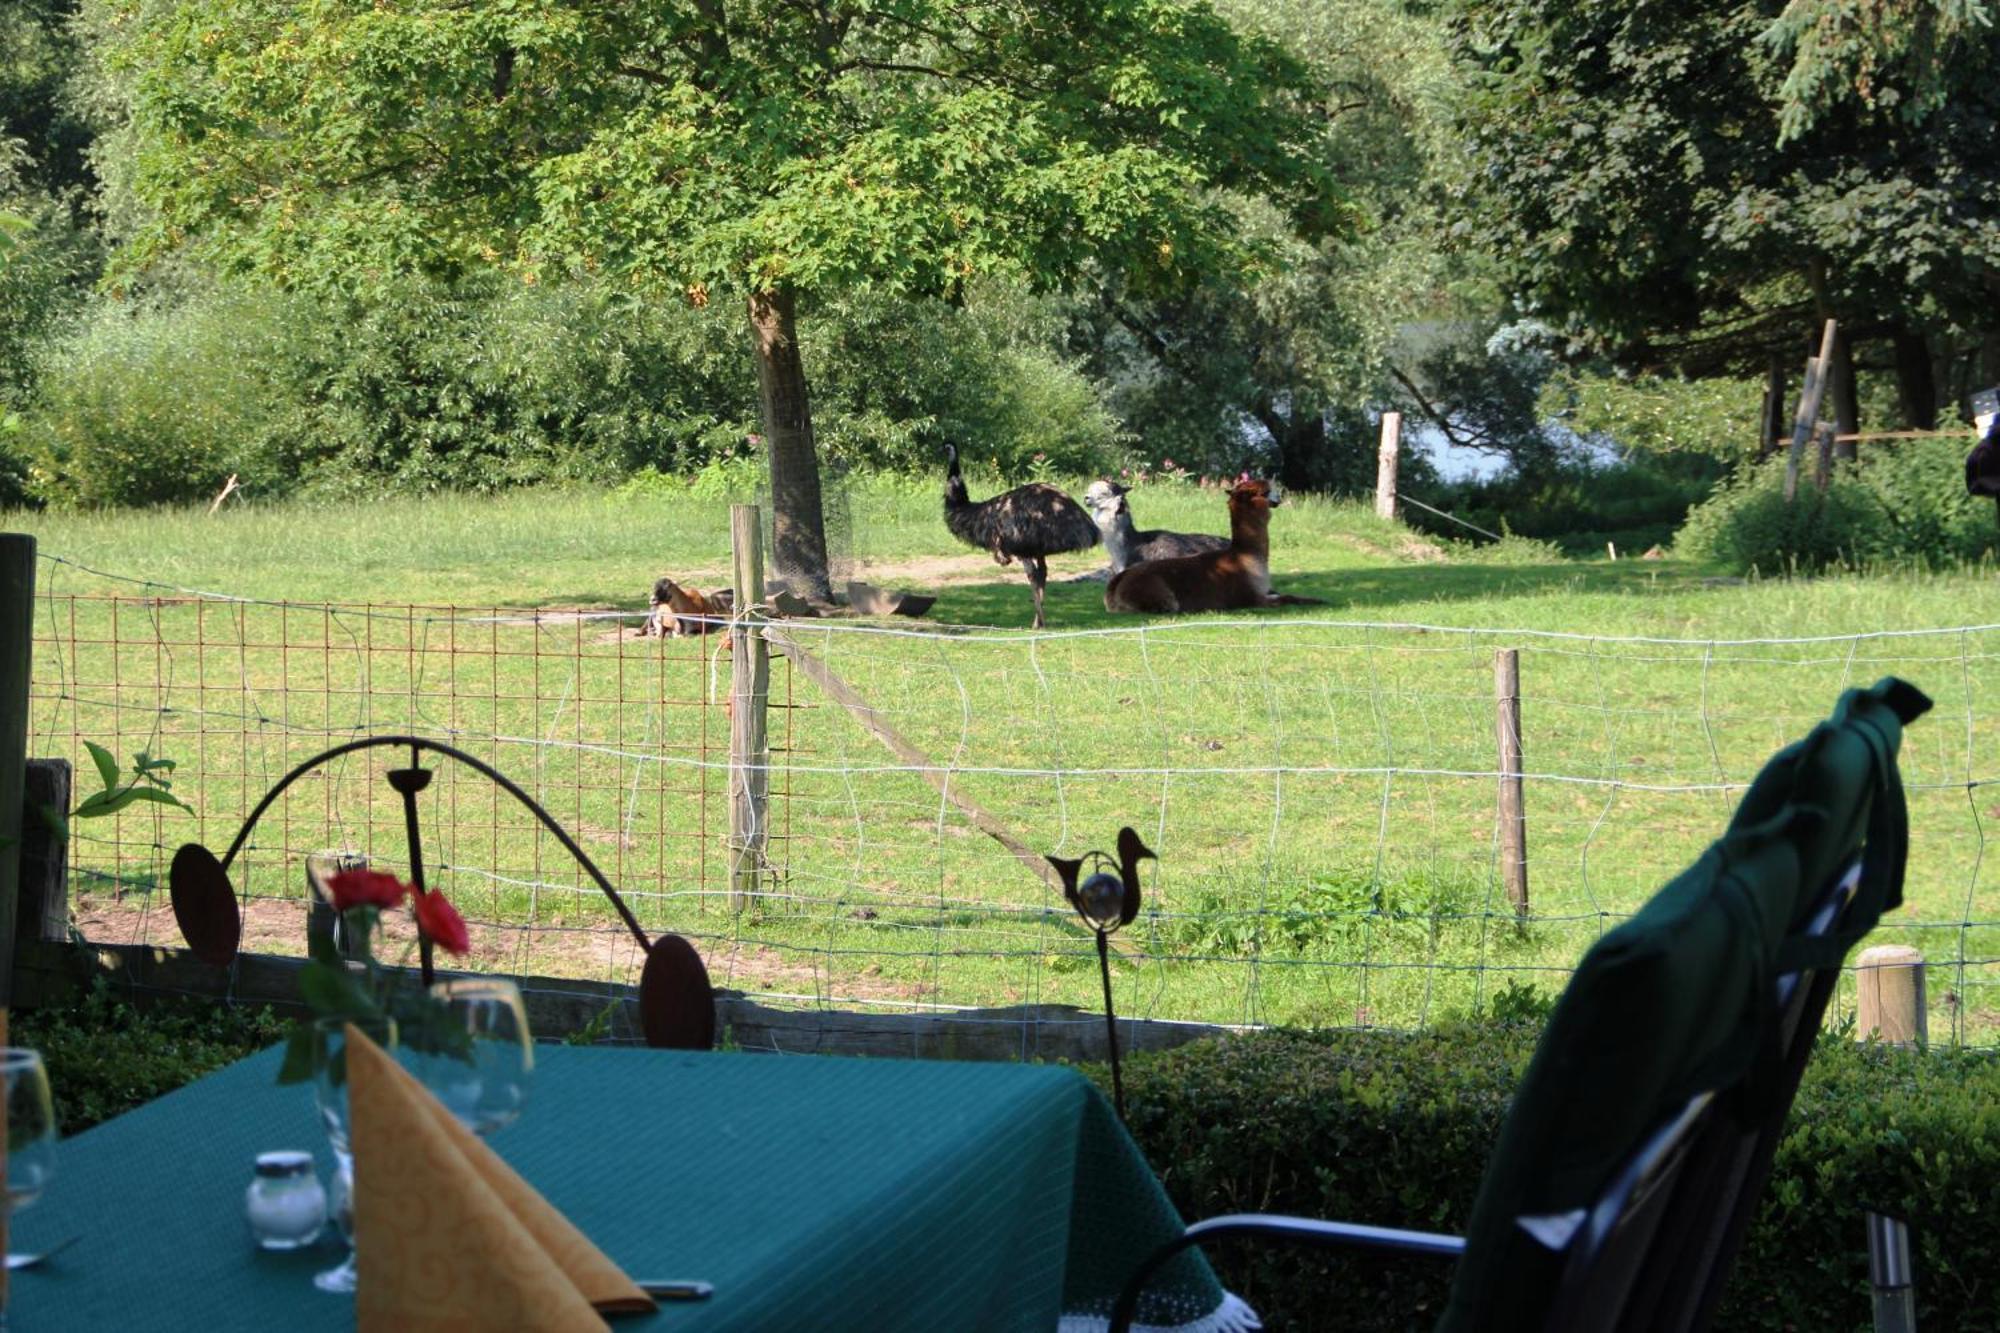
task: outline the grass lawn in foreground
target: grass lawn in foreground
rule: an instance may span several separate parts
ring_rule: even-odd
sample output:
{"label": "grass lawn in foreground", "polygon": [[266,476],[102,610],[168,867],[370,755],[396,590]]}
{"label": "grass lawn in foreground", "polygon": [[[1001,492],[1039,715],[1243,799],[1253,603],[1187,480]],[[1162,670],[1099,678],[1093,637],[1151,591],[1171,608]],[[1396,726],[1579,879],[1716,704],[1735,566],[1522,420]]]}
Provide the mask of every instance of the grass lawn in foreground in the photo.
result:
{"label": "grass lawn in foreground", "polygon": [[[1553,988],[1584,946],[1700,852],[1761,760],[1823,716],[1843,687],[1903,673],[1939,700],[1904,751],[1915,829],[1909,901],[1882,938],[1917,943],[1934,962],[1932,1032],[1991,1040],[2000,927],[1987,926],[2000,859],[1983,856],[2000,738],[1999,630],[1869,637],[2000,623],[1993,572],[1741,582],[1671,561],[1566,561],[1526,542],[1479,551],[1422,540],[1356,506],[1298,497],[1274,515],[1277,585],[1327,602],[1249,617],[1140,622],[1103,612],[1095,552],[1055,560],[1046,635],[1029,635],[1026,579],[952,543],[931,486],[874,485],[848,497],[856,573],[941,594],[926,621],[805,623],[795,635],[980,803],[1040,851],[1106,848],[1128,822],[1160,853],[1121,976],[1121,1012],[1216,1021],[1411,1024],[1478,1004],[1507,978]],[[170,755],[199,818],[147,809],[77,828],[86,932],[176,940],[157,882],[175,845],[196,835],[220,852],[257,796],[306,754],[357,734],[412,728],[461,743],[535,791],[634,900],[646,925],[693,935],[723,984],[820,1000],[898,1004],[1099,1003],[1089,941],[1045,887],[804,679],[775,665],[772,891],[747,913],[731,914],[724,893],[728,660],[717,638],[660,643],[575,610],[641,611],[659,573],[713,587],[726,582],[726,502],[565,492],[337,506],[99,515],[9,515],[50,553],[106,572],[291,605],[224,603],[118,584],[45,562],[37,654],[36,752],[79,754],[82,738]],[[486,964],[626,978],[638,955],[556,846],[471,774],[446,768],[426,799],[427,860],[476,920]],[[382,762],[351,761],[300,783],[260,826],[243,875],[257,948],[302,948],[302,852],[346,841],[396,864],[402,835]],[[1516,923],[1496,875],[1492,656],[1500,646],[1521,650],[1532,917]],[[1147,486],[1133,497],[1141,525],[1223,531],[1216,492]]]}

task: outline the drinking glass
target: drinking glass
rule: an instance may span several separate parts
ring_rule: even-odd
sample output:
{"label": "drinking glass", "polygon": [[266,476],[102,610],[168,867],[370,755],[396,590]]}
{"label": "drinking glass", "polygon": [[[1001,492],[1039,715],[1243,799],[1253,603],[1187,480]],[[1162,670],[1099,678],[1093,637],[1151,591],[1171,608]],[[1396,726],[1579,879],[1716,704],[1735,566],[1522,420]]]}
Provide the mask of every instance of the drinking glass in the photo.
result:
{"label": "drinking glass", "polygon": [[444,1023],[452,1039],[435,1043],[438,1049],[420,1053],[406,1052],[406,1064],[461,1123],[482,1137],[513,1122],[520,1115],[532,1081],[534,1062],[532,1037],[518,985],[506,978],[460,977],[435,981],[428,994],[444,1006]]}
{"label": "drinking glass", "polygon": [[313,1021],[313,1060],[315,1101],[334,1153],[336,1165],[328,1209],[349,1251],[341,1264],[315,1275],[314,1284],[323,1291],[349,1294],[355,1290],[357,1272],[353,1241],[353,1161],[351,1147],[346,1051],[346,1028],[350,1024],[386,1051],[394,1051],[398,1044],[397,1023],[389,1018],[356,1019],[329,1017]]}
{"label": "drinking glass", "polygon": [[[0,1070],[4,1070],[4,1127],[6,1146],[4,1209],[9,1217],[36,1202],[53,1175],[56,1131],[48,1078],[40,1054],[30,1048],[0,1047]],[[7,1325],[7,1285],[0,1285],[0,1329]]]}

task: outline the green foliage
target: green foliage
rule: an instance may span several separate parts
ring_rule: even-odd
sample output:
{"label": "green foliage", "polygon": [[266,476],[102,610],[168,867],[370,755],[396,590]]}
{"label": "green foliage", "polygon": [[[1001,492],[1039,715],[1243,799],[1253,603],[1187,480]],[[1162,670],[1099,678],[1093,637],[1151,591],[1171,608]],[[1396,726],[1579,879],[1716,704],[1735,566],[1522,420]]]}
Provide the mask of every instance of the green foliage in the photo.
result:
{"label": "green foliage", "polygon": [[805,10],[768,0],[693,11],[571,2],[512,8],[425,3],[391,8],[353,0],[304,8],[277,0],[114,0],[115,63],[130,72],[143,194],[161,213],[131,257],[141,261],[188,240],[218,260],[295,281],[365,289],[399,273],[459,274],[494,263],[548,278],[568,266],[615,275],[694,298],[777,289],[956,295],[975,274],[998,271],[1059,285],[1096,262],[1150,284],[1173,284],[1239,251],[1205,191],[1232,184],[1267,190],[1323,231],[1339,211],[1310,147],[1317,124],[1299,66],[1271,43],[1240,36],[1198,0],[1122,0],[1045,12],[986,0]]}
{"label": "green foliage", "polygon": [[1830,0],[1792,0],[1777,16],[1764,38],[1789,64],[1781,89],[1781,130],[1788,139],[1807,133],[1822,116],[1851,103],[1919,125],[1945,103],[1952,87],[1951,66],[1966,54],[1961,48],[1993,40],[1993,13],[1982,0],[1877,0],[1861,5]]}
{"label": "green foliage", "polygon": [[[1129,1127],[1184,1217],[1269,1211],[1424,1230],[1461,1231],[1514,1086],[1539,1034],[1531,1027],[1446,1028],[1414,1035],[1351,1031],[1308,1035],[1277,1031],[1201,1043],[1126,1060],[1124,1078]],[[1211,1246],[1208,1252],[1224,1284],[1254,1305],[1272,1329],[1409,1330],[1434,1323],[1450,1279],[1449,1263],[1389,1262],[1363,1252],[1249,1243]]]}
{"label": "green foliage", "polygon": [[1247,30],[1276,39],[1306,63],[1326,115],[1318,149],[1363,220],[1352,234],[1322,240],[1301,232],[1283,210],[1249,192],[1224,199],[1242,236],[1277,260],[1250,273],[1219,272],[1190,291],[1162,299],[1108,280],[1089,340],[1093,365],[1149,461],[1171,456],[1201,470],[1233,472],[1244,465],[1276,474],[1291,488],[1350,491],[1372,479],[1375,412],[1384,398],[1395,329],[1435,317],[1450,266],[1430,177],[1457,169],[1442,133],[1455,80],[1435,15],[1391,0],[1325,0],[1306,6],[1270,0],[1221,0],[1220,10]]}
{"label": "green foliage", "polygon": [[1174,914],[1164,920],[1160,933],[1181,952],[1243,956],[1255,953],[1322,958],[1348,958],[1358,940],[1435,946],[1445,933],[1482,928],[1477,916],[1487,886],[1457,867],[1415,867],[1378,873],[1370,869],[1300,872],[1277,868],[1268,876],[1209,876],[1179,890]]}
{"label": "green foliage", "polygon": [[[154,757],[144,750],[134,755],[131,779],[125,779],[115,755],[99,744],[87,740],[82,743],[90,755],[102,783],[102,789],[92,793],[79,803],[70,814],[76,818],[109,817],[135,803],[146,802],[170,806],[193,814],[193,808],[172,793],[171,774],[178,765],[174,760]],[[60,836],[67,837],[67,822],[57,817],[55,823]]]}
{"label": "green foliage", "polygon": [[613,1021],[623,1002],[614,1001],[608,1004],[581,1027],[565,1035],[562,1039],[562,1044],[574,1046],[590,1046],[605,1040],[609,1037]]}
{"label": "green foliage", "polygon": [[755,415],[754,384],[740,351],[740,330],[733,320],[584,283],[528,286],[490,273],[452,285],[411,280],[387,285],[380,296],[361,300],[292,298],[287,309],[292,359],[285,369],[285,412],[268,433],[263,458],[279,485],[297,482],[318,493],[369,494],[388,484],[403,490],[490,490],[527,484],[610,479],[645,467],[695,467],[746,432]]}
{"label": "green foliage", "polygon": [[1953,439],[1921,439],[1864,447],[1859,462],[1839,465],[1824,496],[1812,482],[1813,460],[1806,458],[1796,500],[1788,505],[1783,498],[1784,459],[1778,456],[1755,468],[1747,468],[1690,514],[1676,541],[1677,553],[1742,571],[1776,572],[1895,565],[1940,569],[1983,557],[2000,542],[1991,501],[1967,495],[1963,482],[1963,446]]}
{"label": "green foliage", "polygon": [[941,476],[941,443],[948,438],[963,442],[971,464],[987,463],[1007,476],[1026,477],[1033,467],[1073,475],[1102,471],[1122,457],[1123,434],[1093,384],[1059,352],[1067,309],[1060,301],[984,283],[959,307],[939,301],[846,297],[814,309],[805,349],[813,364],[816,429],[822,457],[844,467],[909,468],[926,476]]}
{"label": "green foliage", "polygon": [[[1512,990],[1492,998],[1493,1019],[1415,1034],[1360,1032],[1246,1034],[1128,1059],[1124,1073],[1130,1128],[1185,1218],[1268,1211],[1427,1230],[1461,1232],[1514,1088],[1537,1039],[1544,1005]],[[2000,1060],[1986,1052],[1906,1052],[1827,1036],[1813,1055],[1758,1214],[1726,1293],[1717,1327],[1763,1330],[1851,1327],[1866,1319],[1865,1209],[1908,1219],[1917,1251],[1919,1324],[1929,1328],[1991,1328],[1992,1237],[2000,1235],[2000,1196],[1989,1187],[2000,1167]],[[1450,1264],[1419,1260],[1385,1263],[1378,1255],[1247,1241],[1207,1249],[1224,1283],[1255,1305],[1272,1329],[1408,1330],[1434,1322],[1451,1279]]]}
{"label": "green foliage", "polygon": [[1718,377],[1696,380],[1667,375],[1598,373],[1573,367],[1560,368],[1543,387],[1538,410],[1542,416],[1559,421],[1565,428],[1625,458],[1693,454],[1733,463],[1756,450],[1762,386],[1745,380]]}
{"label": "green foliage", "polygon": [[[0,409],[17,408],[27,401],[34,383],[34,354],[42,340],[74,318],[83,303],[84,289],[98,266],[98,250],[94,239],[76,225],[68,208],[27,182],[33,165],[0,128]],[[0,439],[0,503],[11,503],[6,469],[7,443]]]}
{"label": "green foliage", "polygon": [[277,419],[282,399],[275,375],[284,364],[285,326],[276,302],[247,297],[220,298],[191,307],[130,309],[109,303],[46,352],[40,366],[35,407],[23,414],[22,432],[31,485],[41,500],[90,506],[187,502],[212,496],[233,471],[255,486],[271,479],[258,454]]}
{"label": "green foliage", "polygon": [[[1583,459],[1566,460],[1534,476],[1505,472],[1495,477],[1434,486],[1424,494],[1428,502],[1483,527],[1548,544],[1568,553],[1589,556],[1603,554],[1607,540],[1616,543],[1621,553],[1636,555],[1652,545],[1668,543],[1693,507],[1711,494],[1723,473],[1719,462],[1702,454],[1640,454],[1621,462],[1599,463]],[[1410,515],[1413,525],[1443,537],[1463,537],[1464,530],[1444,519],[1418,511]]]}
{"label": "green foliage", "polygon": [[[1461,120],[1472,158],[1458,213],[1464,239],[1501,259],[1509,293],[1556,324],[1580,346],[1608,351],[1636,368],[1670,362],[1702,374],[1758,372],[1769,352],[1792,362],[1806,331],[1831,312],[1847,325],[1922,336],[1996,329],[1986,275],[2000,259],[2000,158],[1990,151],[2000,92],[1991,40],[1959,41],[1935,53],[1920,125],[1890,106],[1907,90],[1883,85],[1884,104],[1867,106],[1868,87],[1841,84],[1865,71],[1879,10],[1902,16],[1967,8],[1918,0],[1860,7],[1805,2],[1788,7],[1771,41],[1773,7],[1740,0],[1683,0],[1636,9],[1559,0],[1460,0],[1452,7],[1455,48],[1471,72]],[[1823,111],[1785,140],[1780,107],[1788,97]],[[1808,66],[1829,76],[1809,89],[1786,82]]]}
{"label": "green foliage", "polygon": [[411,281],[377,303],[217,289],[174,304],[110,305],[43,359],[36,407],[23,414],[23,443],[42,499],[87,505],[156,503],[207,498],[234,472],[251,498],[290,493],[375,495],[383,488],[490,490],[514,485],[616,477],[645,466],[694,467],[742,435],[754,414],[754,387],[737,349],[738,330],[713,317],[580,284],[551,291],[487,278],[450,288]]}
{"label": "green foliage", "polygon": [[244,1056],[276,1043],[286,1035],[286,1022],[266,1008],[173,997],[150,997],[142,1008],[122,1000],[106,980],[101,977],[79,1001],[61,1008],[14,1011],[8,1035],[12,1043],[40,1050],[47,1065],[61,1132],[70,1135],[131,1109]]}

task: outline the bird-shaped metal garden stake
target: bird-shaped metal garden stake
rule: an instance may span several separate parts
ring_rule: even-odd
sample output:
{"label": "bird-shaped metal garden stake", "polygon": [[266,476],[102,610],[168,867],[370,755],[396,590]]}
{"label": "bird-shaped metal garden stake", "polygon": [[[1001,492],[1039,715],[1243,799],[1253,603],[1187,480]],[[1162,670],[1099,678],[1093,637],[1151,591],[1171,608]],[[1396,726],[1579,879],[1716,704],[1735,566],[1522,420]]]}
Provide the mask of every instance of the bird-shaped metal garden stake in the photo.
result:
{"label": "bird-shaped metal garden stake", "polygon": [[1130,826],[1121,828],[1117,841],[1118,857],[1115,875],[1112,860],[1096,850],[1076,859],[1045,857],[1062,878],[1066,899],[1095,933],[1103,986],[1115,1104],[1121,1120],[1126,1116],[1108,957],[1110,935],[1137,918],[1141,897],[1137,863],[1142,858],[1156,858]]}

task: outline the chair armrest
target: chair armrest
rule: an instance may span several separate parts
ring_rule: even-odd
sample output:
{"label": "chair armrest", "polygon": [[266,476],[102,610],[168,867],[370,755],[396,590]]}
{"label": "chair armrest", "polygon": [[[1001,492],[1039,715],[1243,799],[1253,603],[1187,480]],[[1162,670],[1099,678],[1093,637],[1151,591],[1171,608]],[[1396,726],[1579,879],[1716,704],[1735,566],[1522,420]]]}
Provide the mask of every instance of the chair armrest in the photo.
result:
{"label": "chair armrest", "polygon": [[1128,1333],[1142,1292],[1157,1271],[1183,1250],[1206,1240],[1245,1235],[1255,1235],[1330,1247],[1351,1246],[1455,1258],[1463,1255],[1466,1240],[1457,1236],[1271,1214],[1231,1214],[1208,1219],[1190,1225],[1181,1235],[1159,1247],[1141,1264],[1121,1290],[1110,1316],[1108,1333]]}

